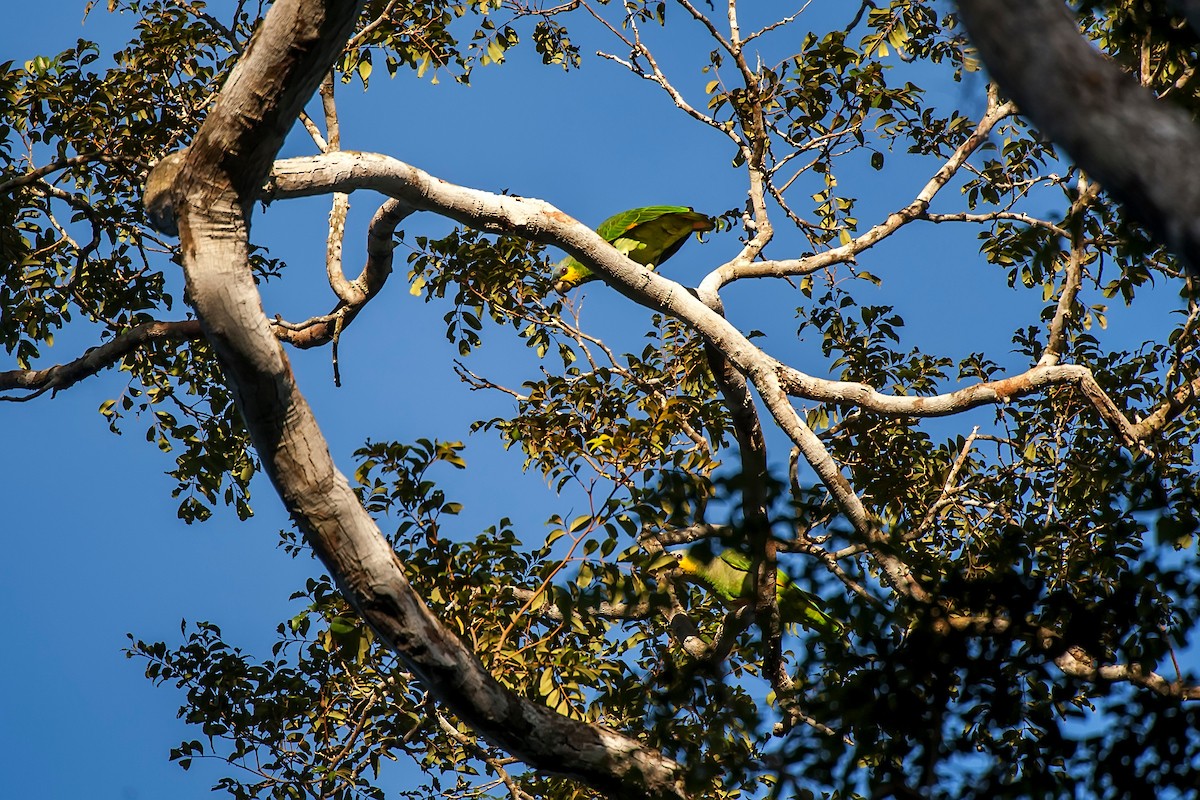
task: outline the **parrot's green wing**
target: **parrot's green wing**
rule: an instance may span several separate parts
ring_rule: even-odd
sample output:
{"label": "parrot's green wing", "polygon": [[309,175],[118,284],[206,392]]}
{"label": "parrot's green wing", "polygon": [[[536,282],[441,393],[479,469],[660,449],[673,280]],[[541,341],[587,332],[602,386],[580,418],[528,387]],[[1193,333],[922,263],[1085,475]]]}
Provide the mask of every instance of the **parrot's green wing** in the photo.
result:
{"label": "parrot's green wing", "polygon": [[[713,231],[715,224],[713,219],[686,206],[650,206],[627,210],[605,220],[596,230],[600,236],[634,261],[652,269],[665,261],[677,252],[693,232]],[[557,265],[554,274],[554,287],[556,291],[565,292],[594,278],[592,271],[569,255]]]}
{"label": "parrot's green wing", "polygon": [[752,599],[750,576],[747,565],[740,568],[735,564],[715,555],[706,543],[698,543],[682,553],[677,553],[680,568],[719,597],[727,604],[732,605],[744,604]]}
{"label": "parrot's green wing", "polygon": [[[726,603],[732,605],[745,605],[753,602],[753,581],[750,573],[752,561],[748,555],[730,547],[715,555],[707,544],[701,543],[693,546],[679,557],[679,567],[712,591]],[[832,632],[841,637],[845,627],[830,616],[820,607],[818,599],[796,586],[785,572],[777,570],[776,589],[781,622],[786,625],[800,624],[813,630]]]}

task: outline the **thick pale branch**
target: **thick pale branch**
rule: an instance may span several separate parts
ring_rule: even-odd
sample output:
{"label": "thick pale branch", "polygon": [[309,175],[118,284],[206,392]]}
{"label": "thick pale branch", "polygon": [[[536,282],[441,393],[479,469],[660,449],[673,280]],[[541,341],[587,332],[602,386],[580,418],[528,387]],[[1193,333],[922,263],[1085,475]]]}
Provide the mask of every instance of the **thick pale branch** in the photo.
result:
{"label": "thick pale branch", "polygon": [[[862,407],[890,415],[927,417],[947,415],[988,403],[998,403],[1055,385],[1077,384],[1126,444],[1135,447],[1130,424],[1096,384],[1087,368],[1071,365],[1032,369],[1020,375],[933,397],[882,395],[868,385],[817,379],[787,367],[766,355],[721,316],[679,285],[630,261],[577,221],[542,201],[491,194],[446,183],[406,164],[382,155],[346,152],[277,162],[265,192],[271,198],[370,188],[401,199],[416,209],[433,211],[480,229],[513,232],[533,240],[557,245],[587,264],[613,287],[642,304],[688,322],[753,382],[777,423],[791,437],[833,495],[840,508],[878,558],[891,546],[822,443],[793,409],[787,395]],[[903,565],[887,556],[888,583],[905,586],[905,594],[923,595]],[[997,106],[988,116],[997,120],[1010,112],[1010,105]],[[931,181],[920,196],[933,195],[941,178]]]}
{"label": "thick pale branch", "polygon": [[820,442],[796,415],[779,383],[779,364],[765,355],[734,326],[676,283],[646,269],[622,255],[591,230],[559,210],[539,200],[497,195],[446,183],[414,167],[382,155],[344,152],[308,158],[290,159],[277,162],[265,192],[268,197],[286,197],[369,188],[395,197],[417,209],[434,211],[479,229],[512,232],[535,241],[555,244],[585,263],[615,288],[643,305],[672,315],[691,324],[741,372],[751,378],[779,424],[810,458],[820,459],[822,480],[840,485],[834,496],[863,535],[873,530],[866,511]]}
{"label": "thick pale branch", "polygon": [[416,210],[432,211],[483,231],[514,233],[530,240],[559,246],[589,266],[614,288],[646,306],[689,322],[727,356],[745,374],[754,360],[766,366],[762,353],[736,328],[677,283],[648,270],[619,253],[591,229],[544,201],[489,193],[450,184],[405,163],[383,155],[344,151],[320,156],[288,159],[277,162],[264,191],[264,198],[271,199],[370,189],[389,195]]}

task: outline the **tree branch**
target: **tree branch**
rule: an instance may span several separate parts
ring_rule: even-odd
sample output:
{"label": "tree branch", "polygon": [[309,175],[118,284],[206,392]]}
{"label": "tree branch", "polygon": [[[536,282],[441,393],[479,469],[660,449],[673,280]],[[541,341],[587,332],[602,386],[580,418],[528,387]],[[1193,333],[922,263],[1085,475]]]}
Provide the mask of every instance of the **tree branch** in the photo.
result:
{"label": "tree branch", "polygon": [[[366,263],[356,279],[346,283],[346,298],[338,302],[330,314],[314,318],[302,323],[276,323],[275,334],[279,339],[302,349],[306,349],[328,343],[339,329],[344,330],[373,297],[381,291],[393,269],[395,228],[414,210],[395,199],[389,199],[381,205],[372,219],[368,230]],[[340,256],[337,263],[340,272]],[[337,197],[348,197],[339,193]]]}
{"label": "tree branch", "polygon": [[[265,315],[248,264],[249,217],[283,138],[347,41],[362,3],[342,0],[280,0],[273,5],[169,180],[157,180],[146,201],[156,209],[155,218],[178,228],[188,292],[215,351],[266,472],[294,520],[354,608],[442,703],[484,738],[538,769],[573,777],[606,794],[633,798],[684,798],[682,768],[672,760],[631,737],[601,725],[572,720],[519,696],[492,677],[472,652],[435,617],[406,579],[403,566],[334,463],[308,403],[298,388],[287,359]],[[331,153],[319,158],[346,164],[346,153]],[[400,193],[401,204],[417,208]]]}
{"label": "tree branch", "polygon": [[[1032,626],[1036,648],[1049,655],[1053,663],[1069,676],[1092,682],[1127,682],[1149,690],[1163,697],[1185,700],[1200,699],[1200,686],[1186,684],[1181,681],[1169,681],[1153,671],[1138,664],[1103,664],[1080,646],[1066,645],[1058,632],[1044,627]],[[989,614],[952,613],[936,621],[934,627],[935,632],[945,633],[952,630],[980,635],[993,635],[1007,632],[1020,623],[1005,617]]]}
{"label": "tree branch", "polygon": [[53,172],[71,167],[95,162],[108,163],[137,163],[132,157],[114,156],[97,151],[59,159],[10,179],[0,184],[0,195],[7,194],[16,189],[34,182]]}
{"label": "tree branch", "polygon": [[[924,596],[906,567],[880,549],[892,547],[821,442],[797,414],[787,395],[856,406],[895,416],[943,416],[985,404],[999,403],[1055,385],[1072,384],[1083,390],[1102,417],[1130,448],[1138,445],[1131,425],[1109,400],[1086,367],[1071,365],[1033,368],[1020,375],[933,397],[882,395],[866,384],[816,379],[771,359],[720,315],[676,283],[629,260],[585,226],[541,200],[491,194],[450,184],[392,158],[369,153],[339,153],[278,161],[264,192],[269,197],[291,197],[368,188],[402,199],[416,209],[433,211],[482,230],[509,232],[560,247],[585,263],[617,290],[645,306],[672,315],[692,325],[742,373],[751,379],[776,421],[802,451],[864,541],[872,544],[875,557],[886,559],[889,584],[905,586],[904,594]],[[913,206],[943,183],[940,170]],[[1008,114],[1009,103],[994,109],[995,118]]]}
{"label": "tree branch", "polygon": [[200,323],[194,319],[170,322],[150,322],[141,324],[86,352],[72,361],[38,370],[13,370],[0,372],[0,391],[13,390],[31,390],[32,394],[20,397],[6,397],[0,396],[0,400],[15,401],[29,400],[47,391],[60,391],[111,366],[124,356],[144,345],[157,341],[180,341],[200,338],[202,334]]}
{"label": "tree branch", "polygon": [[886,395],[863,383],[836,381],[816,378],[780,364],[781,381],[788,393],[801,398],[855,406],[889,416],[934,417],[951,415],[984,405],[1008,403],[1014,398],[1043,391],[1054,385],[1074,385],[1085,394],[1100,416],[1131,450],[1141,450],[1138,429],[1116,407],[1096,382],[1090,369],[1079,365],[1035,366],[1020,374],[999,380],[983,382],[954,392],[930,396]]}
{"label": "tree branch", "polygon": [[968,159],[987,139],[995,125],[1015,112],[1015,105],[1011,103],[999,103],[993,93],[989,91],[989,104],[986,112],[972,132],[921,189],[911,203],[889,215],[886,219],[844,245],[801,259],[750,262],[738,258],[716,269],[703,279],[700,288],[714,292],[732,281],[756,277],[781,277],[808,274],[835,264],[853,261],[858,254],[870,248],[905,225],[926,215],[930,203],[942,187],[946,185]]}

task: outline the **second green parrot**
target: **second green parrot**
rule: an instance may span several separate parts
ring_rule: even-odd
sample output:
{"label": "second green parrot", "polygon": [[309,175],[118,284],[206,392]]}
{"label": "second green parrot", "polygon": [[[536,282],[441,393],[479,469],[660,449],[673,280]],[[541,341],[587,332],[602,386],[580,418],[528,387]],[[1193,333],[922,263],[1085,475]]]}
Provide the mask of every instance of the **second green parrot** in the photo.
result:
{"label": "second green parrot", "polygon": [[[600,236],[633,261],[653,269],[676,253],[691,234],[711,231],[716,227],[713,219],[686,206],[650,206],[624,211],[602,222],[596,230]],[[563,293],[595,278],[591,270],[573,257],[569,256],[558,264],[553,274],[555,291]]]}
{"label": "second green parrot", "polygon": [[[735,607],[754,603],[754,583],[751,571],[752,561],[748,555],[729,547],[716,554],[707,543],[701,542],[682,552],[673,553],[678,560],[680,569],[718,596],[728,605]],[[822,609],[817,598],[796,586],[785,572],[778,570],[776,576],[776,596],[781,622],[785,625],[800,624],[812,630],[831,632],[839,636],[844,633],[844,626]]]}

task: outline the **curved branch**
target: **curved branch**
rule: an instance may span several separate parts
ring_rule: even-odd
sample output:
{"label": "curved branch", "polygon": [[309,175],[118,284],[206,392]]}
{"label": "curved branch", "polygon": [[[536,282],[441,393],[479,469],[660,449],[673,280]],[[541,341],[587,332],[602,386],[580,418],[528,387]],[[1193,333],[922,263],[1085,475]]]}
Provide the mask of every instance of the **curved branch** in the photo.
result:
{"label": "curved branch", "polygon": [[[390,198],[380,206],[372,220],[368,233],[366,262],[360,275],[348,284],[352,289],[350,302],[339,302],[332,313],[297,325],[275,320],[273,333],[278,339],[303,350],[326,344],[332,340],[339,321],[343,330],[381,289],[392,271],[394,246],[393,235],[396,227],[413,210]],[[82,356],[68,363],[35,370],[12,370],[0,372],[0,390],[27,390],[33,393],[19,397],[0,397],[1,401],[27,401],[47,392],[64,389],[111,366],[122,357],[138,348],[155,341],[174,341],[200,338],[203,334],[197,319],[171,322],[158,321],[141,324],[88,351]]]}
{"label": "curved branch", "polygon": [[806,399],[856,406],[889,416],[932,417],[947,416],[984,405],[1000,404],[1059,385],[1074,385],[1084,393],[1103,419],[1130,450],[1139,449],[1139,429],[1126,418],[1097,383],[1090,369],[1079,365],[1041,365],[1033,367],[1021,374],[1000,380],[983,382],[954,392],[930,396],[890,395],[880,393],[868,384],[820,379],[786,366],[779,365],[781,380],[788,394]]}
{"label": "curved branch", "polygon": [[[801,450],[863,541],[871,544],[875,556],[884,560],[888,582],[910,597],[925,597],[906,566],[887,553],[894,549],[822,443],[792,407],[787,395],[844,404],[853,404],[885,414],[905,416],[943,416],[985,404],[999,403],[1055,385],[1072,384],[1078,386],[1129,447],[1137,446],[1133,428],[1096,383],[1089,370],[1081,366],[1035,367],[1020,375],[933,397],[882,395],[866,384],[816,379],[788,367],[767,356],[728,321],[676,283],[629,260],[585,226],[543,201],[488,193],[450,184],[402,162],[379,154],[343,153],[278,161],[264,192],[269,197],[289,197],[368,188],[399,198],[416,209],[434,211],[462,223],[488,231],[504,231],[560,247],[582,261],[617,290],[645,306],[674,316],[694,327],[742,373],[751,379],[777,423]],[[994,111],[1007,114],[1008,103]],[[927,190],[936,191],[933,180]]]}
{"label": "curved branch", "polygon": [[[381,291],[393,269],[394,245],[393,236],[396,228],[414,209],[394,199],[389,199],[381,205],[372,219],[368,230],[366,263],[358,277],[352,281],[344,281],[346,296],[338,303],[330,314],[314,318],[303,323],[293,324],[276,321],[275,334],[279,339],[303,350],[325,344],[332,340],[339,329],[344,330],[373,297]],[[344,193],[336,196],[345,198]]]}

